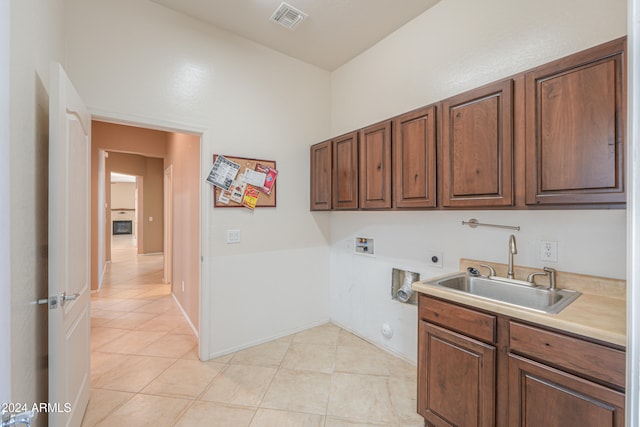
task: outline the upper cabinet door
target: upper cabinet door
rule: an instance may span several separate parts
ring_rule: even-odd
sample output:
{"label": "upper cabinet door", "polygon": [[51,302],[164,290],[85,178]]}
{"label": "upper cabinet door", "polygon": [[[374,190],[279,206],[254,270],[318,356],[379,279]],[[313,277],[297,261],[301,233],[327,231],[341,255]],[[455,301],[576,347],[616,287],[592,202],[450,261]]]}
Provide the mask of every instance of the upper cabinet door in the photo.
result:
{"label": "upper cabinet door", "polygon": [[513,137],[512,80],[508,80],[467,92],[443,101],[442,124],[442,187],[443,207],[478,207],[509,206],[513,205]]}
{"label": "upper cabinet door", "polygon": [[399,208],[436,208],[436,134],[435,119],[436,109],[433,105],[397,117],[393,122],[394,140],[394,192],[395,206]]}
{"label": "upper cabinet door", "polygon": [[358,132],[354,131],[333,140],[333,209],[358,209]]}
{"label": "upper cabinet door", "polygon": [[312,146],[310,152],[310,167],[311,171],[310,186],[310,210],[331,210],[332,206],[332,142],[329,140]]}
{"label": "upper cabinet door", "polygon": [[392,164],[391,120],[382,123],[370,126],[360,131],[359,141],[359,184],[360,208],[367,209],[388,209],[392,207],[391,190]]}
{"label": "upper cabinet door", "polygon": [[624,145],[626,88],[625,39],[618,39],[532,70],[525,75],[526,95],[526,204],[539,204],[625,203],[624,169]]}

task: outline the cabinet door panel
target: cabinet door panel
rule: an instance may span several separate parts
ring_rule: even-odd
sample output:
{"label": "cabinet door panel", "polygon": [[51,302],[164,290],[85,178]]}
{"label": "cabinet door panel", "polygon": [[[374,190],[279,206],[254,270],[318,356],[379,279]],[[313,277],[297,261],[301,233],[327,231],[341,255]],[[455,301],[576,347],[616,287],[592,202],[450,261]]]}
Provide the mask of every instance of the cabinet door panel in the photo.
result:
{"label": "cabinet door panel", "polygon": [[431,106],[405,114],[395,119],[393,124],[394,134],[394,164],[395,170],[394,174],[395,180],[394,184],[395,206],[401,208],[415,208],[436,207],[436,150],[435,107]]}
{"label": "cabinet door panel", "polygon": [[526,96],[526,204],[617,203],[625,203],[624,169],[625,73],[624,52],[626,45],[623,38],[551,63],[525,74]]}
{"label": "cabinet door panel", "polygon": [[332,206],[332,144],[330,140],[322,143],[316,144],[311,147],[311,157],[310,162],[311,174],[310,205],[311,210],[330,210]]}
{"label": "cabinet door panel", "polygon": [[539,81],[540,102],[540,165],[550,165],[541,169],[541,191],[554,191],[605,188],[615,187],[615,112],[615,65],[612,60],[579,69],[562,75]]}
{"label": "cabinet door panel", "polygon": [[480,342],[437,326],[421,321],[419,325],[419,332],[421,340],[418,379],[419,388],[418,395],[419,412],[427,422],[437,426],[482,427],[495,427],[495,347]]}
{"label": "cabinet door panel", "polygon": [[443,206],[451,206],[482,207],[487,206],[508,206],[513,204],[513,122],[512,99],[512,81],[508,80],[456,96],[443,102],[442,150],[443,156]]}
{"label": "cabinet door panel", "polygon": [[358,203],[358,132],[353,132],[333,140],[333,209],[357,209]]}
{"label": "cabinet door panel", "polygon": [[359,160],[360,208],[367,209],[376,209],[391,208],[392,203],[391,194],[391,150],[392,146],[391,139],[391,121],[378,124],[368,127],[360,131],[359,154]]}
{"label": "cabinet door panel", "polygon": [[569,426],[592,427],[624,427],[624,394],[532,361],[517,356],[509,355],[509,393],[510,397],[509,416],[509,425],[525,427],[564,427]]}

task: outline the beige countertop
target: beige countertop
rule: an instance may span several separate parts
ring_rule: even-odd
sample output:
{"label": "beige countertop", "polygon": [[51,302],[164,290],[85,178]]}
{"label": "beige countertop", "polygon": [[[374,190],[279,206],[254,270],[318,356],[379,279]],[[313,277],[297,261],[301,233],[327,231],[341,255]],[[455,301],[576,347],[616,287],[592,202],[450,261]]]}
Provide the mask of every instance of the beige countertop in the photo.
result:
{"label": "beige countertop", "polygon": [[[487,310],[530,322],[584,336],[621,346],[626,346],[626,282],[621,280],[582,275],[571,273],[557,272],[557,288],[575,289],[583,294],[558,314],[548,314],[499,302],[478,298],[474,296],[433,286],[426,285],[422,282],[415,282],[412,286],[414,291],[460,303],[481,309]],[[525,277],[531,272],[540,270],[526,267],[515,267],[516,277]],[[465,271],[468,266],[476,266],[485,261],[476,261],[463,259],[460,263],[461,271]],[[505,266],[503,264],[490,263],[500,275]]]}

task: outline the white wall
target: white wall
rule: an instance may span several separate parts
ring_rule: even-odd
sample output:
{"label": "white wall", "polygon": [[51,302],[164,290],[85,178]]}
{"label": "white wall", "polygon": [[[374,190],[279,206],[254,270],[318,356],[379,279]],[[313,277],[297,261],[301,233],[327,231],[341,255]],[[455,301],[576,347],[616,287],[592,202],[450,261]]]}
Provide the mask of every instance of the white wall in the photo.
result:
{"label": "white wall", "polygon": [[[332,74],[331,135],[337,135],[445,98],[626,34],[626,0],[621,0],[545,0],[534,2],[522,0],[490,0],[479,2],[460,0],[444,0]],[[551,265],[560,270],[625,279],[625,210],[583,211],[585,210],[535,212],[517,211],[373,212],[331,213],[331,317],[339,324],[412,360],[416,359],[416,309],[390,300],[391,267],[408,267],[429,276],[457,269],[460,257],[483,259],[495,262],[506,262],[508,231],[493,229],[470,229],[459,224],[473,216],[482,222],[522,226],[522,230],[516,234],[518,245],[517,264],[543,267],[537,257],[539,240],[558,240],[559,261]],[[346,242],[356,235],[376,237],[377,258],[369,258],[353,255]],[[426,265],[427,249],[444,252],[444,270],[431,269]],[[391,340],[384,339],[379,331],[382,322],[390,322],[396,333]]]}
{"label": "white wall", "polygon": [[[11,2],[11,89],[10,124],[11,244],[11,307],[12,401],[30,403],[47,401],[47,383],[46,359],[47,351],[47,306],[35,306],[32,301],[47,296],[47,246],[48,140],[49,98],[48,94],[50,61],[63,62],[62,9],[62,0],[24,0]],[[39,416],[34,425],[43,425],[47,417]]]}
{"label": "white wall", "polygon": [[[481,258],[496,262],[505,262],[508,232],[463,228],[458,222],[474,216],[483,221],[519,225],[517,263],[541,266],[535,255],[541,238],[560,242],[557,269],[624,278],[625,211],[477,212],[396,212],[308,213],[308,145],[432,102],[625,34],[625,1],[570,0],[533,2],[506,0],[475,1],[445,0],[331,74],[143,0],[68,0],[68,73],[93,112],[143,118],[142,122],[183,123],[189,128],[204,129],[202,170],[207,170],[215,153],[277,160],[278,170],[278,208],[249,211],[242,209],[212,210],[212,193],[205,183],[202,187],[203,265],[203,291],[210,329],[208,355],[220,354],[332,318],[340,324],[410,359],[415,359],[416,308],[392,302],[389,295],[391,267],[408,267],[424,274],[440,274],[425,265],[426,250],[443,251],[446,270],[456,269],[459,257]],[[377,258],[356,257],[347,243],[357,234],[376,237]],[[383,320],[393,324],[396,333],[390,341],[383,340],[378,331]],[[224,244],[226,229],[241,229],[242,244]]]}
{"label": "white wall", "polygon": [[[202,177],[202,234],[204,262],[202,272],[204,304],[208,310],[211,346],[204,353],[215,355],[328,320],[329,307],[328,272],[328,217],[317,217],[309,212],[308,146],[329,136],[329,73],[174,12],[146,0],[68,0],[68,73],[87,105],[95,112],[141,118],[143,122],[184,124],[189,128],[203,129],[202,170],[208,172],[214,153],[275,160],[280,173],[277,184],[277,208],[251,211],[243,209],[213,209],[212,190]],[[242,244],[225,245],[226,229],[241,229]]]}

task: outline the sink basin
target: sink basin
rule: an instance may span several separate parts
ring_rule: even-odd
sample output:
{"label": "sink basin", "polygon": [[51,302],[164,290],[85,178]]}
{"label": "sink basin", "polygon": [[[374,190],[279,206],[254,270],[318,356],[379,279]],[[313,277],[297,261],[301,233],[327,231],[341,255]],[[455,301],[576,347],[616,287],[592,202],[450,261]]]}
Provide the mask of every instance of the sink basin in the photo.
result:
{"label": "sink basin", "polygon": [[552,314],[557,314],[580,296],[580,292],[566,289],[552,290],[532,285],[525,282],[503,278],[479,276],[473,276],[466,273],[459,273],[431,281],[422,282],[426,285],[444,288],[457,292],[468,294],[481,298],[497,301],[515,306]]}

